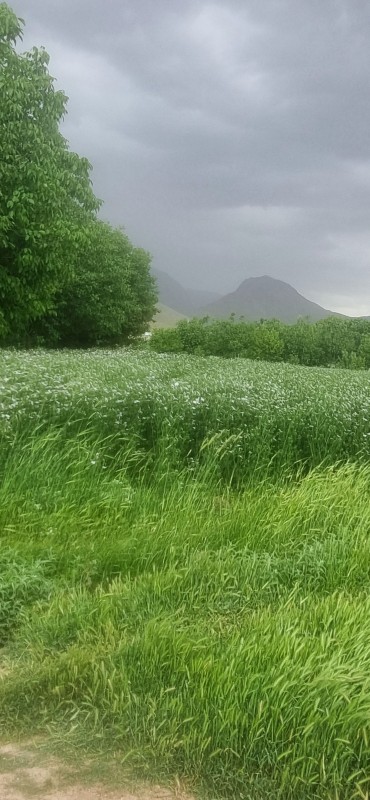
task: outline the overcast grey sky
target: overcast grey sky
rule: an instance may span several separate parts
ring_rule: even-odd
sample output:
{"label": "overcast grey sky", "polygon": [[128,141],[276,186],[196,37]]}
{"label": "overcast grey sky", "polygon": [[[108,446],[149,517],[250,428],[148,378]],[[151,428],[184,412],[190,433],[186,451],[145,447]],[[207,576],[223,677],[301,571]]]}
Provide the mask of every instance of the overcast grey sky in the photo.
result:
{"label": "overcast grey sky", "polygon": [[26,20],[24,47],[44,45],[51,57],[50,70],[69,97],[68,112],[63,131],[73,149],[91,160],[95,193],[104,200],[102,215],[113,223],[123,225],[133,242],[151,251],[155,268],[163,269],[188,286],[231,292],[245,277],[266,274],[288,281],[310,299],[345,313],[370,314],[370,0],[118,0],[8,0],[15,11]]}

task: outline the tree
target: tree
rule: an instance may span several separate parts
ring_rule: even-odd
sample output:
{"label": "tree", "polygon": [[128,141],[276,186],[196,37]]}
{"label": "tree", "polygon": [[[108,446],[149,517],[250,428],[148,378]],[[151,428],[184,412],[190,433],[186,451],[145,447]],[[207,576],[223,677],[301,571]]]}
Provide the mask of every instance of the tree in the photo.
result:
{"label": "tree", "polygon": [[319,363],[325,366],[331,364],[340,364],[344,358],[348,360],[349,354],[354,350],[354,343],[349,324],[349,320],[330,316],[316,323],[318,335]]}
{"label": "tree", "polygon": [[107,223],[95,220],[86,231],[85,244],[70,280],[55,298],[55,307],[53,313],[41,321],[36,329],[45,342],[70,346],[84,346],[125,343],[133,336],[144,333],[155,312],[157,295],[154,279],[150,274],[150,255],[142,249],[135,248],[122,230],[113,228]]}
{"label": "tree", "polygon": [[261,360],[278,361],[282,360],[283,346],[281,335],[282,324],[277,320],[262,320],[254,326],[254,357]]}
{"label": "tree", "polygon": [[95,217],[99,204],[92,191],[89,162],[69,150],[68,144],[59,131],[59,125],[65,113],[67,99],[63,92],[54,90],[54,80],[48,72],[49,58],[45,50],[33,48],[31,52],[20,54],[14,49],[17,40],[22,38],[23,20],[18,18],[4,1],[0,6],[0,244],[0,337],[19,338],[25,333],[32,322],[43,316],[52,308],[55,295],[71,275],[86,235],[85,227]]}
{"label": "tree", "polygon": [[291,325],[283,325],[282,332],[284,346],[283,355],[283,360],[304,365],[315,365],[320,363],[319,334],[320,330],[317,324],[311,322],[306,318],[301,318]]}

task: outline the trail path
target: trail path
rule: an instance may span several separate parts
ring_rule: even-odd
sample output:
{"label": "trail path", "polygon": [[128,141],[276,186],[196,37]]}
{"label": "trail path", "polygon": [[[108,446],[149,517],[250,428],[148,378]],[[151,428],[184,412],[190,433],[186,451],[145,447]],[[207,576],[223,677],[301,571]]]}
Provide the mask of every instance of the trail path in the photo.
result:
{"label": "trail path", "polygon": [[[151,786],[144,785],[136,789],[116,788],[110,788],[98,780],[81,780],[81,772],[78,768],[49,755],[32,745],[23,746],[16,744],[0,745],[0,800],[193,800],[189,796],[184,794],[180,789],[172,791],[158,786]],[[96,766],[94,771],[96,776]]]}

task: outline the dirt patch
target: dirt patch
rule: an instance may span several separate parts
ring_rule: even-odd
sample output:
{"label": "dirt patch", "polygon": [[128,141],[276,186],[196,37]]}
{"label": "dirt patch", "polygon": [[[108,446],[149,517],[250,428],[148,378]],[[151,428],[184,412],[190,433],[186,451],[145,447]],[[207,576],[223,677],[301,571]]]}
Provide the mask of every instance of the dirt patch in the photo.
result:
{"label": "dirt patch", "polygon": [[133,790],[128,790],[124,787],[112,789],[99,782],[81,782],[77,767],[68,764],[59,759],[47,755],[40,749],[32,745],[23,746],[12,744],[0,745],[0,800],[176,800],[192,800],[179,789],[170,790],[157,786],[143,786]]}

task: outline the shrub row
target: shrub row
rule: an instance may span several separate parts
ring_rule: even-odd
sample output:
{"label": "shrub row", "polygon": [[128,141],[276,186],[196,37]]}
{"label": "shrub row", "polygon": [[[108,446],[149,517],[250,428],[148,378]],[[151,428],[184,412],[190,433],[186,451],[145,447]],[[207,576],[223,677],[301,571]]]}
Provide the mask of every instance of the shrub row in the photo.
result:
{"label": "shrub row", "polygon": [[226,357],[239,357],[276,362],[282,361],[310,366],[324,366],[335,365],[347,368],[362,369],[370,367],[370,321],[363,319],[343,319],[332,317],[311,324],[308,320],[300,320],[292,325],[285,324],[277,320],[261,320],[257,322],[241,321],[232,317],[228,320],[193,319],[189,321],[183,320],[173,329],[158,329],[153,332],[150,342],[150,347],[157,352],[186,353],[200,355],[210,355]]}

